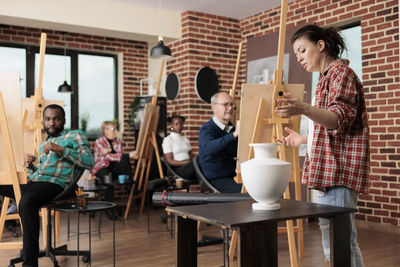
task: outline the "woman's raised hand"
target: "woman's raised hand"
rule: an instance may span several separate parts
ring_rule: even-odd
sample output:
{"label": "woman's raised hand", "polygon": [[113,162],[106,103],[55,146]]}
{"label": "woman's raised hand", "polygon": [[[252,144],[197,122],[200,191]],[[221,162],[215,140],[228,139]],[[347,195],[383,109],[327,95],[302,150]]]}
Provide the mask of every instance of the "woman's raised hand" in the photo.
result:
{"label": "woman's raised hand", "polygon": [[288,134],[288,136],[280,138],[276,138],[277,142],[282,143],[286,145],[294,147],[298,147],[299,145],[307,143],[307,136],[301,136],[300,134],[293,130],[287,127],[285,127],[285,130]]}

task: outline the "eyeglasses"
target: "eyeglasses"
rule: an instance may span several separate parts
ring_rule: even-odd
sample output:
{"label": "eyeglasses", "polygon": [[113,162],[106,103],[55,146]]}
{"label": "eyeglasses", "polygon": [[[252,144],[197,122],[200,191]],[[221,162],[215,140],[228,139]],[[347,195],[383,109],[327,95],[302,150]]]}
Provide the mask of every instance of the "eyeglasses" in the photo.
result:
{"label": "eyeglasses", "polygon": [[236,104],[234,103],[230,103],[226,102],[228,103],[214,103],[216,104],[223,105],[225,109],[229,107],[234,108],[232,109],[236,109]]}
{"label": "eyeglasses", "polygon": [[112,127],[106,127],[106,130],[114,131],[118,130],[116,128]]}

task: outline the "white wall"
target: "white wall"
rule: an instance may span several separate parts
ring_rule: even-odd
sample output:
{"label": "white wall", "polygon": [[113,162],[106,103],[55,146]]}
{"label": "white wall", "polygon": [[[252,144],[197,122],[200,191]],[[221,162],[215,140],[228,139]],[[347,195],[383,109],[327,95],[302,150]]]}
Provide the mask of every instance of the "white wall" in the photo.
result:
{"label": "white wall", "polygon": [[123,2],[117,2],[106,0],[70,0],[66,1],[56,0],[0,0],[0,23],[5,24],[74,32],[95,35],[127,39],[145,41],[151,43],[156,43],[161,30],[164,37],[165,43],[181,38],[181,18],[180,13],[169,11],[162,11],[162,29],[159,23],[159,10],[135,5]]}

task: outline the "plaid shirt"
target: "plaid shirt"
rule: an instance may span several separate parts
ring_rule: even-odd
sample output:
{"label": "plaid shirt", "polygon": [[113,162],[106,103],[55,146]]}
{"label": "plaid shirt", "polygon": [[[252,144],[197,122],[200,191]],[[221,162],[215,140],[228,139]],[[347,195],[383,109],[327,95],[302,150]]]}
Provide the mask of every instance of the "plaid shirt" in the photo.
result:
{"label": "plaid shirt", "polygon": [[[74,176],[77,170],[73,167],[76,165],[86,169],[91,169],[94,164],[93,154],[90,150],[87,138],[85,133],[79,130],[63,130],[58,137],[54,137],[48,136],[45,141],[40,144],[37,158],[38,166],[30,165],[28,169],[30,174],[29,177],[32,181],[40,181],[51,182],[59,185],[64,188],[71,180]],[[43,145],[49,141],[65,148],[62,155],[52,151],[47,154],[43,153]]]}
{"label": "plaid shirt", "polygon": [[314,106],[331,111],[336,114],[339,120],[337,128],[332,130],[327,129],[320,124],[314,122],[314,132],[311,152],[307,154],[304,165],[304,169],[302,183],[308,183],[309,187],[321,190],[331,187],[342,186],[361,193],[366,193],[368,189],[369,157],[369,131],[364,96],[363,87],[360,81],[352,69],[348,66],[349,60],[337,60],[330,64],[326,71],[320,76],[316,91],[315,102]]}
{"label": "plaid shirt", "polygon": [[107,148],[111,148],[110,144],[106,137],[104,136],[103,136],[96,139],[94,147],[94,151],[95,165],[91,171],[92,175],[95,175],[100,169],[105,168],[109,166],[111,161],[118,162],[121,160],[123,151],[122,150],[122,142],[117,138],[116,137],[113,141],[113,146],[115,153],[107,153],[105,156],[102,152],[102,149]]}

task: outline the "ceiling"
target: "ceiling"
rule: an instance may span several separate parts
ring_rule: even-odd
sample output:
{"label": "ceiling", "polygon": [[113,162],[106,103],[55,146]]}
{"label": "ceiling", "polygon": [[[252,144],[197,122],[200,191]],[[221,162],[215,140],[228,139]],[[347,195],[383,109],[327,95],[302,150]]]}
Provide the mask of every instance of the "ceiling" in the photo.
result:
{"label": "ceiling", "polygon": [[[256,14],[263,11],[272,9],[281,5],[281,0],[108,0],[111,1],[129,3],[134,5],[152,8],[159,8],[161,3],[161,9],[166,10],[173,11],[181,13],[188,10],[217,15],[237,19],[242,19]],[[291,2],[294,0],[290,0],[287,2]]]}

